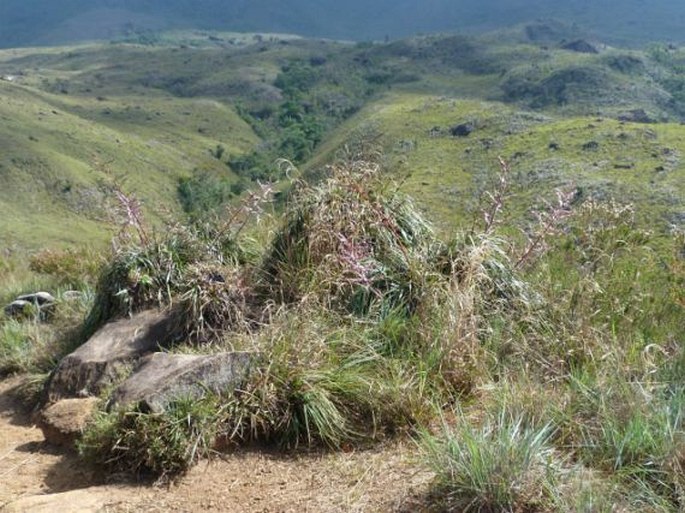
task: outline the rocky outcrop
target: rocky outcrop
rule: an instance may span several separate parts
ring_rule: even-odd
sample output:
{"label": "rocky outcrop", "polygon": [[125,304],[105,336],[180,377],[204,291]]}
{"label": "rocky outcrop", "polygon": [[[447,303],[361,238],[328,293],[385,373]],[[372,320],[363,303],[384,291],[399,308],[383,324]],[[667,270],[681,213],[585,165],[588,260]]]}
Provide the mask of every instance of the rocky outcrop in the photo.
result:
{"label": "rocky outcrop", "polygon": [[175,399],[199,399],[210,393],[221,395],[229,394],[244,384],[257,358],[256,353],[240,352],[228,352],[209,355],[159,353],[159,348],[167,347],[174,341],[176,321],[174,313],[151,310],[109,323],[101,328],[84,344],[61,361],[49,379],[44,392],[44,406],[35,418],[47,441],[56,445],[71,446],[84,430],[101,401],[106,401],[108,409],[135,409],[144,413],[163,413]]}
{"label": "rocky outcrop", "polygon": [[25,318],[37,314],[39,318],[44,320],[51,316],[54,311],[56,300],[49,292],[37,292],[35,293],[22,295],[18,297],[4,308],[4,313],[7,317],[18,318]]}
{"label": "rocky outcrop", "polygon": [[454,126],[450,128],[450,132],[452,136],[459,137],[465,137],[469,135],[474,132],[476,128],[474,124],[469,122],[470,123],[465,123]]}
{"label": "rocky outcrop", "polygon": [[110,400],[110,408],[135,406],[140,411],[156,413],[162,413],[172,401],[181,398],[199,399],[207,393],[225,394],[241,386],[247,377],[251,365],[254,359],[254,353],[236,352],[211,355],[185,355],[157,353],[145,357],[127,380],[114,390]]}
{"label": "rocky outcrop", "polygon": [[106,400],[109,409],[119,408],[136,409],[142,412],[163,413],[171,402],[180,399],[200,399],[208,393],[228,394],[243,385],[256,358],[255,353],[229,352],[210,355],[186,355],[158,352],[158,348],[168,346],[173,340],[175,320],[172,312],[146,311],[105,325],[84,344],[61,361],[46,385],[44,407],[36,416],[36,421],[48,442],[70,447],[86,427],[101,400]]}
{"label": "rocky outcrop", "polygon": [[174,325],[172,314],[156,311],[145,311],[131,317],[109,323],[96,332],[88,341],[61,361],[51,376],[46,387],[47,403],[53,403],[65,398],[80,398],[99,395],[104,389],[117,383],[127,374],[140,358],[170,344]]}
{"label": "rocky outcrop", "polygon": [[581,53],[596,54],[600,52],[597,47],[587,41],[582,39],[578,39],[567,43],[562,45],[561,48],[565,50]]}

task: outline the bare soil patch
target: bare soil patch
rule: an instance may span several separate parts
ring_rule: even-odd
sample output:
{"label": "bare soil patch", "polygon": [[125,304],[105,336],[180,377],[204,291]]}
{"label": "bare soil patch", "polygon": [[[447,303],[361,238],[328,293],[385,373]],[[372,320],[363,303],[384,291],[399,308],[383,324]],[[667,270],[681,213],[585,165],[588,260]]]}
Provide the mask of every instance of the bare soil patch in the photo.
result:
{"label": "bare soil patch", "polygon": [[160,512],[223,511],[253,513],[350,512],[422,512],[421,502],[431,476],[418,465],[416,449],[410,442],[393,442],[371,450],[329,453],[285,454],[256,450],[242,450],[202,463],[176,482],[162,486],[148,483],[136,483],[122,476],[107,476],[87,466],[73,453],[51,446],[44,441],[41,431],[34,426],[30,414],[12,393],[20,383],[20,377],[0,381],[0,511],[123,512]]}

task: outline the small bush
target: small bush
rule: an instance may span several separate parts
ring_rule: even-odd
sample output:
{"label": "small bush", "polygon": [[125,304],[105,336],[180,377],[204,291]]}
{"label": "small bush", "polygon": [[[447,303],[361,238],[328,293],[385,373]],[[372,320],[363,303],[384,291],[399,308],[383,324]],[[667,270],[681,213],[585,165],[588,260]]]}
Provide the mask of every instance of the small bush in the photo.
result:
{"label": "small bush", "polygon": [[182,178],[178,182],[177,191],[179,199],[184,210],[192,220],[201,219],[210,215],[214,215],[234,198],[242,193],[245,186],[240,182],[206,172]]}
{"label": "small bush", "polygon": [[39,274],[49,276],[55,281],[57,286],[79,289],[89,286],[93,286],[96,280],[103,262],[103,258],[101,254],[93,249],[85,248],[76,249],[71,248],[64,250],[47,249],[30,256],[29,266],[30,270]]}
{"label": "small bush", "polygon": [[151,414],[132,411],[118,411],[99,415],[86,430],[78,443],[79,453],[88,460],[111,470],[130,472],[136,474],[151,474],[161,479],[178,475],[186,471],[201,458],[210,454],[214,443],[218,416],[221,411],[220,403],[215,397],[208,397],[200,401],[180,399],[170,405],[163,414]]}

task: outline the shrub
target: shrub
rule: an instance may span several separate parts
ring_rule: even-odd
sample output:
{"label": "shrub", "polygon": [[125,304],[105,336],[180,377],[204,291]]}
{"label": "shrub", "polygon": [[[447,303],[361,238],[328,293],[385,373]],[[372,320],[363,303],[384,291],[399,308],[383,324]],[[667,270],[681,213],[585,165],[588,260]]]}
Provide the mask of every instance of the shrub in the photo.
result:
{"label": "shrub", "polygon": [[64,250],[46,249],[31,256],[29,260],[29,269],[36,273],[49,276],[54,280],[58,286],[67,287],[78,289],[88,286],[92,286],[95,282],[103,262],[102,253],[90,248],[69,248]]}
{"label": "shrub", "polygon": [[221,406],[215,397],[208,397],[202,400],[180,399],[170,405],[163,414],[151,414],[134,411],[117,411],[110,413],[102,413],[88,426],[78,444],[79,453],[91,462],[112,470],[130,472],[134,474],[152,474],[161,479],[177,475],[187,470],[201,458],[210,454],[215,439],[216,419],[221,414]]}
{"label": "shrub", "polygon": [[203,218],[216,213],[228,204],[230,200],[243,192],[244,186],[239,182],[235,182],[222,177],[207,173],[196,174],[192,177],[180,178],[177,189],[181,205],[186,213],[194,220]]}

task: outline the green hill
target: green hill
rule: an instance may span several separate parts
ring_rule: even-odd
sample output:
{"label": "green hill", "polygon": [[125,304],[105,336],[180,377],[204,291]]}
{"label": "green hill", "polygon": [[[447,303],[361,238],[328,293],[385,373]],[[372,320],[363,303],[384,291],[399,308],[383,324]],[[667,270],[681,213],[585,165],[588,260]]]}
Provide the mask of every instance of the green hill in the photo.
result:
{"label": "green hill", "polygon": [[[220,144],[230,152],[243,152],[256,145],[259,139],[231,106],[209,99],[177,98],[159,91],[153,94],[139,94],[113,82],[95,92],[83,90],[60,91],[62,81],[76,74],[70,70],[31,67],[18,75],[6,74],[0,85],[0,168],[3,184],[0,194],[0,205],[5,227],[1,236],[4,244],[34,247],[47,244],[102,241],[111,230],[115,200],[112,190],[113,183],[121,183],[125,190],[133,192],[144,201],[148,214],[158,215],[166,209],[179,210],[176,191],[179,178],[190,175],[199,169],[231,176],[230,170],[209,152]],[[97,62],[89,62],[90,69],[97,69]],[[16,64],[17,58],[12,55],[10,61]]]}
{"label": "green hill", "polygon": [[[404,178],[403,189],[416,198],[421,206],[448,229],[468,223],[478,212],[478,200],[485,190],[492,190],[499,173],[498,157],[502,157],[511,165],[509,213],[520,222],[527,220],[531,210],[543,207],[541,199],[553,200],[555,188],[576,187],[585,198],[614,199],[639,205],[637,217],[657,230],[666,231],[673,226],[682,226],[685,219],[685,170],[681,157],[685,151],[685,127],[676,123],[642,124],[601,117],[575,116],[570,118],[522,111],[500,103],[457,99],[419,94],[393,94],[370,106],[352,119],[323,149],[323,159],[346,141],[353,142],[360,133],[374,133],[379,137],[391,169]],[[468,136],[454,136],[450,130],[460,125],[470,125],[473,130]]]}
{"label": "green hill", "polygon": [[[6,245],[24,247],[105,240],[112,229],[114,183],[139,196],[153,220],[167,210],[180,214],[179,185],[186,178],[185,207],[201,213],[233,197],[255,180],[277,180],[283,177],[272,163],[285,156],[306,171],[315,169],[361,133],[379,137],[393,169],[407,176],[404,187],[428,209],[436,211],[446,227],[473,214],[479,194],[493,181],[500,155],[513,165],[512,187],[519,190],[511,214],[522,218],[557,186],[573,184],[588,197],[616,197],[643,205],[640,216],[663,227],[682,224],[682,129],[677,123],[685,111],[682,66],[685,54],[675,47],[652,47],[648,53],[611,48],[582,40],[574,48],[555,42],[565,29],[562,25],[536,24],[533,38],[530,25],[481,36],[425,36],[384,44],[350,44],[300,39],[285,36],[187,31],[166,33],[145,44],[122,43],[0,51],[0,138],[3,187],[0,193],[0,208],[6,227],[0,236]],[[467,137],[452,136],[451,129],[460,124],[470,125],[473,131]]]}

